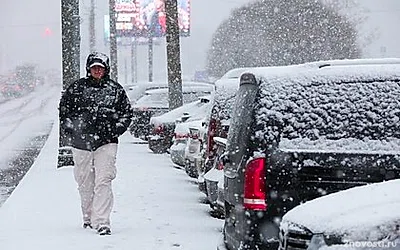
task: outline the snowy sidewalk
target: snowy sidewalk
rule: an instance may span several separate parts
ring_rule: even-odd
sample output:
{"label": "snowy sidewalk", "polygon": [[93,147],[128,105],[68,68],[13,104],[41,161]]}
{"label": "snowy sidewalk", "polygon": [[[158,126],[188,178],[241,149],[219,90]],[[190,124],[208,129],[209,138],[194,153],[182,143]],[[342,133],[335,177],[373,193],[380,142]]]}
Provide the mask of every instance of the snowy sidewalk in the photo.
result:
{"label": "snowy sidewalk", "polygon": [[203,196],[183,171],[174,168],[172,163],[167,155],[156,155],[147,150],[147,145],[133,144],[133,138],[127,133],[121,138],[117,161],[118,169],[117,178],[114,182],[115,203],[112,215],[112,236],[98,236],[95,231],[82,228],[79,198],[71,167],[56,169],[58,146],[57,129],[53,129],[48,141],[34,164],[13,193],[0,209],[0,250],[97,250],[104,249],[127,250],[137,249],[144,250],[162,250],[172,249],[201,250],[216,249],[217,244],[223,222],[208,215],[208,206],[198,202]]}

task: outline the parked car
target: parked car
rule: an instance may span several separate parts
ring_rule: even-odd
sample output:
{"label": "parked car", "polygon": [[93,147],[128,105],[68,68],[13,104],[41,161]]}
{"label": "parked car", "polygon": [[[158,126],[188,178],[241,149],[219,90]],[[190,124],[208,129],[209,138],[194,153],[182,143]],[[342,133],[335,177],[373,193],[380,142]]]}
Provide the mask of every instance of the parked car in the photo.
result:
{"label": "parked car", "polygon": [[144,95],[145,95],[146,91],[156,89],[168,89],[168,85],[166,82],[160,81],[162,82],[140,82],[133,84],[125,86],[124,87],[132,105],[134,105],[137,101],[139,99]]}
{"label": "parked car", "polygon": [[[203,159],[204,165],[198,169],[198,187],[203,193],[207,195],[207,190],[206,183],[204,180],[204,176],[209,170],[213,168],[216,156],[217,146],[214,141],[214,137],[226,138],[228,133],[231,115],[236,93],[239,87],[239,76],[248,68],[240,68],[228,71],[222,78],[215,82],[215,96],[213,100],[213,105],[210,114],[206,123],[207,132],[205,136],[206,137],[205,144],[205,151],[203,155]],[[217,193],[217,190],[213,191]]]}
{"label": "parked car", "polygon": [[224,161],[224,197],[225,201],[224,248],[231,249],[278,249],[279,222],[286,212],[303,202],[328,194],[353,187],[400,177],[399,148],[400,140],[400,114],[397,110],[400,90],[400,59],[365,59],[363,60],[345,60],[318,62],[292,66],[272,67],[268,69],[253,69],[241,76],[227,139],[226,154]]}
{"label": "parked car", "polygon": [[204,180],[206,185],[207,198],[209,202],[210,206],[213,210],[213,216],[220,217],[224,216],[224,184],[223,186],[224,180],[224,172],[223,174],[224,164],[223,159],[225,151],[226,145],[226,138],[214,137],[213,139],[215,143],[216,147],[214,164],[210,170],[206,172],[204,176]]}
{"label": "parked car", "polygon": [[332,249],[400,249],[400,237],[399,227],[400,213],[399,209],[400,205],[400,198],[398,194],[400,187],[400,179],[388,181],[353,188],[324,196],[297,206],[285,214],[282,219],[280,227],[280,250],[303,249],[324,249],[328,250]]}
{"label": "parked car", "polygon": [[199,173],[202,169],[204,165],[204,160],[205,148],[204,148],[206,137],[206,123],[205,121],[211,109],[211,105],[210,104],[206,114],[204,114],[203,118],[199,120],[195,121],[190,124],[188,128],[189,132],[188,140],[184,152],[185,165],[185,170],[188,175],[193,178],[199,178]]}
{"label": "parked car", "polygon": [[[165,113],[169,111],[169,97],[168,88],[162,88],[158,89],[147,90],[143,96],[137,100],[135,104],[131,105],[133,106],[134,116],[130,128],[131,133],[136,137],[147,139],[151,129],[149,122],[152,116],[158,116]],[[183,102],[184,104],[195,101],[199,97],[212,94],[214,90],[214,85],[205,83],[184,82],[182,86]]]}
{"label": "parked car", "polygon": [[151,118],[149,123],[151,128],[148,140],[149,149],[156,153],[165,153],[172,146],[175,127],[175,122],[182,122],[189,121],[198,120],[203,118],[210,108],[210,101],[211,95],[197,98],[197,100],[170,111],[159,116],[155,116]]}
{"label": "parked car", "polygon": [[195,142],[200,139],[195,131],[202,126],[203,121],[201,120],[196,120],[185,122],[176,122],[175,127],[173,140],[173,144],[170,148],[171,161],[180,166],[185,167],[186,156],[187,152],[186,152],[188,147],[192,147],[198,143]]}

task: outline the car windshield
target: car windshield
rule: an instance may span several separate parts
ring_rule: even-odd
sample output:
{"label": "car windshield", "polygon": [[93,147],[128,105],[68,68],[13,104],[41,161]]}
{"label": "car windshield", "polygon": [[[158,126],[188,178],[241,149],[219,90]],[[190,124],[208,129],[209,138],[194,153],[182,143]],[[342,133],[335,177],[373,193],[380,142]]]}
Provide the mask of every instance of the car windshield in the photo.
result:
{"label": "car windshield", "polygon": [[[158,92],[156,93],[146,93],[146,95],[141,98],[136,102],[135,106],[160,107],[168,107],[168,92]],[[200,91],[202,92],[184,92],[183,95],[183,103],[188,103],[196,100],[200,97],[211,94],[209,93],[211,92],[204,91]]]}

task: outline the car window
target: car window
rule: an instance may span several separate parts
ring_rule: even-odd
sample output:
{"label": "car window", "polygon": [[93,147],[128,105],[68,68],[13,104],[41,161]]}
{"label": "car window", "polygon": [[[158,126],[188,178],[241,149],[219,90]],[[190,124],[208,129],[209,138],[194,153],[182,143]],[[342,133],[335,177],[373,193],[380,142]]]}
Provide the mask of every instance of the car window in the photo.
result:
{"label": "car window", "polygon": [[215,104],[213,108],[213,114],[212,114],[214,119],[219,119],[228,120],[231,118],[235,100],[235,95],[233,95],[228,98],[224,99],[219,99],[215,101]]}
{"label": "car window", "polygon": [[280,147],[309,149],[316,148],[328,150],[338,149],[345,150],[399,150],[400,128],[400,116],[399,105],[400,89],[398,80],[380,80],[369,82],[347,82],[324,84],[293,85],[284,89],[269,90],[263,89],[260,94],[264,96],[264,109],[260,109],[258,116],[265,125],[261,133],[267,141],[279,134]]}

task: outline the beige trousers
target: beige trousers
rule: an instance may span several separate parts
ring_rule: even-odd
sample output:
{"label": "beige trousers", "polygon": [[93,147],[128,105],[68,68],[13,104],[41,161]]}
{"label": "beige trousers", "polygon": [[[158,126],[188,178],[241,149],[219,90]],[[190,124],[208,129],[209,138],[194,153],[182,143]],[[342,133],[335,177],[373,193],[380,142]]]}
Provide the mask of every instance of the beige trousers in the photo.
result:
{"label": "beige trousers", "polygon": [[95,229],[101,226],[110,226],[110,216],[113,205],[112,181],[116,176],[116,167],[117,143],[111,143],[102,146],[94,151],[89,151],[73,148],[72,150],[75,167],[74,168],[74,177],[78,185],[78,188],[81,200],[81,206],[84,222],[90,222]]}

